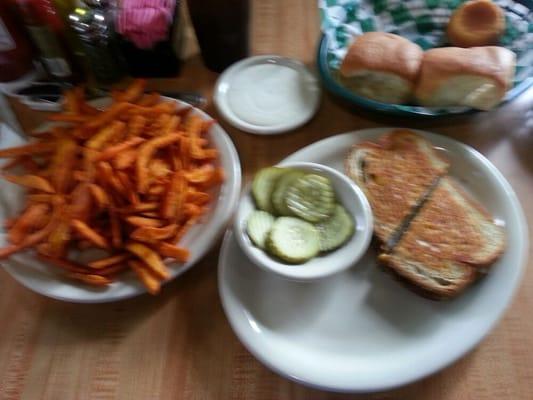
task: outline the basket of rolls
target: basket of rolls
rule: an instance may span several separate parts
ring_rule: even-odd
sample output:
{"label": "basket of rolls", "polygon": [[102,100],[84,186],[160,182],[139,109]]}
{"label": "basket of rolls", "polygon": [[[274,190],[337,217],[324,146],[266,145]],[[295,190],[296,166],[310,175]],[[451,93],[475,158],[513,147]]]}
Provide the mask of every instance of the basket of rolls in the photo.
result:
{"label": "basket of rolls", "polygon": [[416,0],[410,1],[382,0],[319,0],[322,33],[318,54],[319,73],[327,89],[351,103],[365,108],[397,115],[441,116],[491,110],[521,94],[533,85],[533,0]]}

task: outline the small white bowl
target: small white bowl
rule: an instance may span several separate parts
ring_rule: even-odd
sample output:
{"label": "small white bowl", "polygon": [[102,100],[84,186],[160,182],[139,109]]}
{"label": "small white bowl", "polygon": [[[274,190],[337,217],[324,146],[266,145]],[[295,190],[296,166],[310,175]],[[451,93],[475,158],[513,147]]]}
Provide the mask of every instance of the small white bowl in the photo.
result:
{"label": "small white bowl", "polygon": [[256,208],[249,185],[241,199],[234,223],[234,228],[236,239],[243,250],[254,263],[263,269],[293,280],[313,280],[326,277],[344,270],[354,265],[365,253],[370,243],[373,229],[373,218],[370,206],[362,190],[346,176],[334,169],[320,164],[303,162],[281,163],[279,167],[288,167],[319,174],[330,179],[334,189],[338,202],[345,207],[349,214],[354,218],[355,232],[347,242],[339,248],[323,255],[319,255],[305,263],[296,265],[283,263],[256,246],[252,243],[246,231],[247,218]]}

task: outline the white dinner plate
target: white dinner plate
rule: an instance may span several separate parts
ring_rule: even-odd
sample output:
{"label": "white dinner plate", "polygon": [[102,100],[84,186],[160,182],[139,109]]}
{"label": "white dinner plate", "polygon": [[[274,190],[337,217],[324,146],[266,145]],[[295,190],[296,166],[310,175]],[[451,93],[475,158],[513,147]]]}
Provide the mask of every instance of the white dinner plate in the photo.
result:
{"label": "white dinner plate", "polygon": [[[493,266],[489,274],[455,300],[435,302],[416,295],[377,267],[375,252],[371,248],[360,262],[347,271],[314,283],[301,283],[285,280],[252,264],[238,246],[232,232],[226,234],[219,261],[219,289],[224,309],[234,331],[249,351],[268,367],[286,377],[310,386],[333,391],[366,392],[385,390],[420,379],[450,364],[471,349],[490,331],[506,309],[519,285],[526,262],[528,242],[527,227],[522,209],[510,185],[498,170],[483,156],[475,150],[450,138],[418,130],[451,160],[451,173],[491,212],[495,219],[504,225],[507,237],[507,250]],[[375,140],[391,128],[381,128],[357,131],[324,139],[297,152],[284,161],[321,163],[342,171],[344,158],[352,145],[363,140]]]}
{"label": "white dinner plate", "polygon": [[[181,240],[180,244],[190,250],[190,260],[184,264],[173,263],[169,264],[171,275],[169,282],[189,269],[204,256],[225,228],[234,211],[240,193],[241,181],[241,170],[238,155],[231,140],[219,124],[213,124],[207,136],[211,143],[219,152],[219,162],[225,173],[225,180],[220,189],[214,192],[210,210]],[[31,252],[26,252],[2,261],[2,266],[20,283],[31,290],[49,297],[70,302],[89,303],[111,302],[135,296],[147,292],[131,271],[122,275],[115,282],[104,288],[95,288],[62,277],[53,266],[34,257]],[[18,186],[0,179],[0,221],[1,225],[5,219],[16,214],[23,202],[23,190]],[[20,138],[14,135],[2,137],[2,148],[21,145]],[[110,99],[101,99],[90,103],[98,107],[106,106]],[[212,119],[207,114],[195,108],[192,112],[206,119]],[[0,233],[0,246],[4,246],[6,242],[5,233]],[[190,107],[188,104],[174,99],[179,106]]]}

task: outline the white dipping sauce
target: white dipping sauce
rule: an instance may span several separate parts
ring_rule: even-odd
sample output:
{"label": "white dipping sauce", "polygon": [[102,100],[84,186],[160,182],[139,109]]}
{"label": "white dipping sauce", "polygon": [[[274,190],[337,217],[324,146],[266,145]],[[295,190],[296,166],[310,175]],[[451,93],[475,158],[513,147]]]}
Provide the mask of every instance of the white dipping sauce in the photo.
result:
{"label": "white dipping sauce", "polygon": [[229,107],[238,118],[250,124],[261,126],[275,126],[302,119],[302,115],[308,114],[310,109],[315,108],[316,96],[316,83],[305,80],[309,78],[292,68],[277,64],[261,64],[240,70],[232,81],[227,93],[227,99]]}

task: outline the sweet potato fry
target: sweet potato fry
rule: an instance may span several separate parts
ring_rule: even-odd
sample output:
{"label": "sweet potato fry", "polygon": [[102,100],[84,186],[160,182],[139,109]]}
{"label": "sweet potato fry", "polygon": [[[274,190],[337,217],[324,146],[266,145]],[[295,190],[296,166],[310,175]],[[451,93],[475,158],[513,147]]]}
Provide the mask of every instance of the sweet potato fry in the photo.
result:
{"label": "sweet potato fry", "polygon": [[99,114],[95,117],[91,117],[91,120],[87,122],[86,127],[89,129],[97,129],[108,124],[114,120],[115,120],[117,116],[126,111],[131,107],[131,104],[124,102],[118,102],[109,107],[107,110]]}
{"label": "sweet potato fry", "polygon": [[109,163],[104,161],[100,161],[97,165],[97,170],[100,172],[98,177],[104,185],[106,185],[115,190],[115,193],[127,199],[128,190],[127,189],[114,173],[112,168]]}
{"label": "sweet potato fry", "polygon": [[85,183],[79,183],[76,187],[71,194],[71,198],[70,203],[68,209],[69,217],[83,221],[88,221],[91,211],[92,204],[92,200],[91,195],[89,189],[89,185]]}
{"label": "sweet potato fry", "polygon": [[127,260],[132,256],[127,253],[121,253],[93,261],[88,263],[88,267],[94,269],[101,269],[125,262]]}
{"label": "sweet potato fry", "polygon": [[14,175],[4,175],[4,179],[12,183],[26,187],[30,189],[34,189],[40,191],[48,193],[55,193],[54,189],[50,183],[45,179],[39,176],[35,175],[24,175],[20,176]]}
{"label": "sweet potato fry", "polygon": [[0,150],[0,158],[7,158],[23,156],[32,155],[36,155],[48,153],[53,152],[55,148],[55,144],[52,140],[52,142],[35,142],[20,146],[16,147],[8,148]]}
{"label": "sweet potato fry", "polygon": [[113,140],[122,136],[125,131],[126,126],[124,122],[120,121],[114,121],[111,125],[104,127],[85,143],[86,147],[91,149],[98,150],[102,148],[105,144]]}
{"label": "sweet potato fry", "polygon": [[9,161],[5,163],[1,166],[1,170],[3,171],[7,171],[21,165],[23,160],[26,156],[16,156]]}
{"label": "sweet potato fry", "polygon": [[95,178],[96,174],[96,167],[95,160],[99,154],[98,151],[84,147],[82,150],[82,164],[83,168],[86,173],[86,182],[93,182]]}
{"label": "sweet potato fry", "polygon": [[93,274],[107,277],[112,278],[117,274],[127,269],[128,267],[127,263],[126,262],[114,265],[104,268],[96,270],[94,270]]}
{"label": "sweet potato fry", "polygon": [[72,228],[82,237],[90,241],[95,245],[100,248],[109,249],[110,246],[106,238],[105,238],[82,221],[74,219],[71,223]]}
{"label": "sweet potato fry", "polygon": [[189,230],[190,228],[196,224],[198,219],[201,215],[195,215],[197,216],[192,216],[181,225],[178,230],[176,234],[172,240],[169,241],[173,243],[178,243]]}
{"label": "sweet potato fry", "polygon": [[84,125],[78,125],[73,128],[70,132],[70,136],[75,139],[82,141],[84,141],[88,139],[94,135],[94,130],[90,129],[89,129]]}
{"label": "sweet potato fry", "polygon": [[77,155],[77,145],[74,140],[67,138],[62,138],[58,140],[56,152],[54,154],[51,161],[50,171],[51,175],[51,182],[57,193],[64,193],[68,187],[72,178],[72,173]]}
{"label": "sweet potato fry", "polygon": [[133,115],[128,121],[128,129],[127,136],[130,137],[134,137],[141,136],[146,127],[146,126],[148,122],[147,118],[141,115]]}
{"label": "sweet potato fry", "polygon": [[130,260],[128,263],[129,267],[135,272],[139,279],[144,285],[149,293],[153,295],[159,293],[161,285],[159,277],[155,276],[147,266],[142,262],[138,260]]}
{"label": "sweet potato fry", "polygon": [[50,121],[58,122],[75,123],[83,123],[87,121],[89,117],[90,116],[76,114],[66,113],[59,113],[57,114],[53,114],[48,117],[49,122]]}
{"label": "sweet potato fry", "polygon": [[99,209],[102,210],[108,207],[111,203],[109,198],[107,194],[103,189],[102,187],[96,184],[90,184],[89,183],[88,188],[91,194]]}
{"label": "sweet potato fry", "polygon": [[187,191],[187,183],[183,176],[183,173],[180,171],[176,171],[173,175],[168,187],[167,191],[162,203],[161,212],[161,216],[166,219],[173,219],[177,218],[180,211],[183,205]]}
{"label": "sweet potato fry", "polygon": [[79,97],[77,93],[76,93],[75,89],[73,89],[65,91],[64,96],[64,107],[65,111],[75,114],[80,114],[81,108],[80,110]]}
{"label": "sweet potato fry", "polygon": [[215,149],[206,149],[202,148],[202,139],[200,138],[204,125],[203,120],[199,116],[195,115],[191,115],[185,122],[185,129],[189,139],[190,139],[189,154],[194,159],[202,160],[216,158],[218,153]]}
{"label": "sweet potato fry", "polygon": [[166,191],[166,189],[165,185],[161,184],[155,184],[149,187],[147,194],[150,195],[160,196],[162,194]]}
{"label": "sweet potato fry", "polygon": [[100,275],[71,272],[67,274],[68,277],[94,286],[106,286],[113,282],[112,280],[106,277]]}
{"label": "sweet potato fry", "polygon": [[130,149],[118,154],[112,161],[114,168],[118,170],[123,170],[128,168],[134,165],[138,153],[136,149]]}
{"label": "sweet potato fry", "polygon": [[191,159],[190,154],[190,139],[186,137],[184,137],[179,143],[179,150],[181,158],[181,165],[183,169],[188,169],[190,165],[191,161],[189,160]]}
{"label": "sweet potato fry", "polygon": [[170,161],[174,171],[183,169],[182,161],[179,157],[179,148],[177,145],[173,144],[174,145],[170,145],[168,150],[169,154]]}
{"label": "sweet potato fry", "polygon": [[116,100],[118,101],[134,103],[142,97],[146,84],[146,80],[142,79],[135,79],[125,91],[118,95]]}
{"label": "sweet potato fry", "polygon": [[160,94],[156,92],[151,92],[153,93],[145,94],[137,103],[138,105],[146,107],[150,107],[153,106],[157,104],[161,101],[161,96]]}
{"label": "sweet potato fry", "polygon": [[159,241],[167,239],[171,237],[175,234],[177,228],[177,224],[171,224],[160,228],[152,227],[140,227],[136,229],[130,234],[130,238],[141,242],[150,243],[155,243]]}
{"label": "sweet potato fry", "polygon": [[161,159],[157,158],[151,160],[148,166],[150,173],[153,178],[157,178],[164,177],[168,175],[172,172],[171,166],[166,162]]}
{"label": "sweet potato fry", "polygon": [[88,180],[88,176],[86,172],[86,171],[79,170],[75,170],[73,171],[72,172],[72,178],[74,181],[81,182],[87,182]]}
{"label": "sweet potato fry", "polygon": [[134,211],[137,212],[143,212],[150,211],[158,209],[159,205],[159,203],[155,202],[145,202],[147,203],[142,203],[136,204],[133,208]]}
{"label": "sweet potato fry", "polygon": [[159,213],[155,211],[146,211],[139,214],[137,214],[144,217],[153,218],[159,218]]}
{"label": "sweet potato fry", "polygon": [[50,221],[44,228],[39,231],[33,233],[24,237],[23,242],[17,245],[11,244],[1,249],[0,250],[0,260],[7,258],[13,254],[26,249],[30,247],[35,246],[47,238],[54,229],[56,225],[55,221]]}
{"label": "sweet potato fry", "polygon": [[80,104],[81,112],[82,114],[90,116],[94,116],[100,113],[101,111],[98,109],[88,104],[84,101]]}
{"label": "sweet potato fry", "polygon": [[128,216],[124,218],[126,219],[125,220],[132,225],[138,227],[162,227],[165,223],[159,219],[148,218],[137,216]]}
{"label": "sweet potato fry", "polygon": [[195,136],[199,136],[201,134],[203,126],[203,120],[197,115],[190,115],[184,122],[184,128],[187,133],[189,137]]}
{"label": "sweet potato fry", "polygon": [[190,256],[190,254],[188,250],[184,248],[176,246],[166,242],[161,242],[157,247],[158,252],[163,256],[173,258],[180,262],[187,262]]}
{"label": "sweet potato fry", "polygon": [[151,107],[144,107],[137,105],[129,104],[129,108],[127,113],[131,115],[141,115],[148,118],[152,119],[162,114],[174,114],[176,111],[176,107],[175,103],[171,102],[162,102]]}
{"label": "sweet potato fry", "polygon": [[163,134],[166,135],[170,134],[176,131],[179,125],[180,121],[180,117],[176,115],[172,115],[167,122],[163,127]]}
{"label": "sweet potato fry", "polygon": [[170,275],[168,268],[164,265],[159,255],[155,251],[143,244],[136,242],[129,242],[124,246],[128,251],[136,256],[146,264],[155,275],[162,279],[168,279]]}
{"label": "sweet potato fry", "polygon": [[[159,202],[140,202],[137,204],[133,205],[133,204],[127,207],[120,209],[119,212],[123,214],[137,214],[149,211],[157,210],[160,206]],[[159,214],[155,215],[158,219],[159,215]]]}
{"label": "sweet potato fry", "polygon": [[194,184],[196,189],[202,191],[206,191],[215,186],[220,184],[220,183],[224,182],[225,177],[222,168],[218,167],[216,167],[211,177],[208,181]]}
{"label": "sweet potato fry", "polygon": [[110,210],[109,213],[111,233],[111,237],[112,245],[116,248],[121,248],[123,243],[122,238],[122,230],[119,219],[115,212],[112,210]]}
{"label": "sweet potato fry", "polygon": [[189,188],[186,195],[186,202],[188,202],[200,205],[204,205],[208,203],[210,201],[211,197],[208,193],[202,192],[197,191],[192,188]]}
{"label": "sweet potato fry", "polygon": [[171,119],[171,115],[167,113],[162,113],[164,114],[159,115],[157,119],[150,125],[149,130],[151,135],[154,136],[162,136],[164,132],[165,127]]}
{"label": "sweet potato fry", "polygon": [[32,204],[26,209],[9,230],[8,235],[9,241],[14,244],[20,244],[28,233],[32,230],[37,230],[42,228],[49,222],[50,216],[48,213],[51,207],[47,204],[41,203],[35,203],[37,204]]}
{"label": "sweet potato fry", "polygon": [[59,258],[63,257],[66,253],[66,248],[69,241],[71,237],[70,230],[70,225],[68,221],[63,218],[57,225],[57,227],[52,231],[48,237],[47,243],[49,247],[49,255]]}
{"label": "sweet potato fry", "polygon": [[136,162],[137,188],[140,193],[145,193],[148,188],[148,169],[147,167],[150,160],[157,149],[163,147],[167,146],[178,141],[182,138],[182,135],[178,133],[174,133],[152,139],[142,144],[139,149],[139,153]]}
{"label": "sweet potato fry", "polygon": [[183,213],[188,217],[195,217],[203,214],[204,210],[203,208],[195,204],[191,203],[185,203],[183,207]]}
{"label": "sweet potato fry", "polygon": [[196,168],[191,171],[184,173],[185,178],[190,182],[195,184],[208,182],[212,180],[215,173],[215,167],[211,164],[205,164],[200,167]]}
{"label": "sweet potato fry", "polygon": [[54,198],[57,195],[53,194],[29,194],[25,197],[29,203],[52,203]]}
{"label": "sweet potato fry", "polygon": [[115,157],[120,153],[131,148],[136,146],[145,141],[143,138],[136,136],[114,145],[107,148],[98,156],[98,161],[106,161],[111,159]]}

